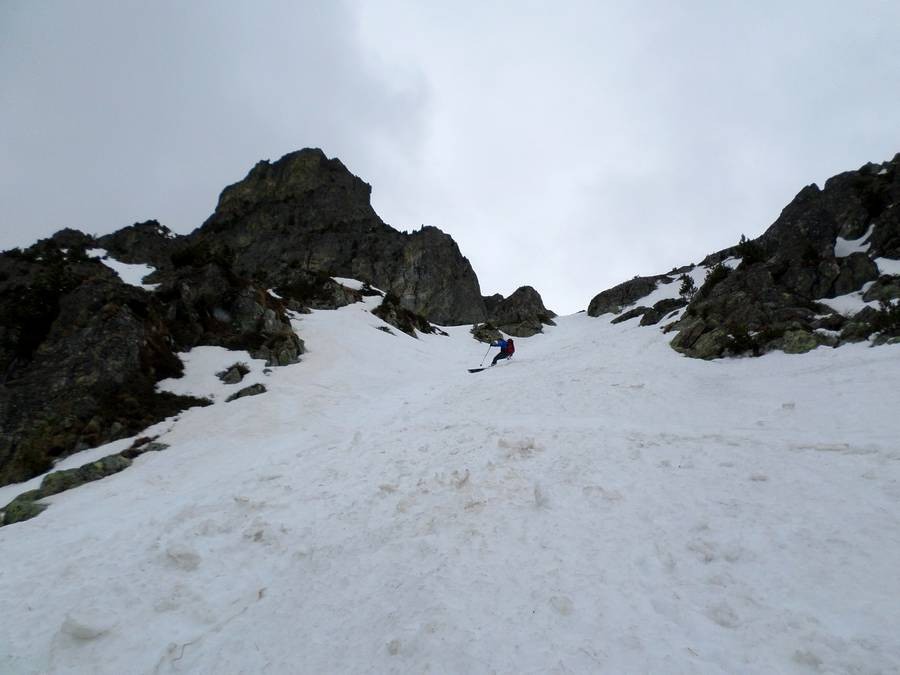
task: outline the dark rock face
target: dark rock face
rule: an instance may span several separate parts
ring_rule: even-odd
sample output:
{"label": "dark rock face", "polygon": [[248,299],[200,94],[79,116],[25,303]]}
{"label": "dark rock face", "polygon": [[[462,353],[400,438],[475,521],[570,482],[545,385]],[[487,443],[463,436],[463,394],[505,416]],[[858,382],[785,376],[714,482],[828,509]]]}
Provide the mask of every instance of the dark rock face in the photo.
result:
{"label": "dark rock face", "polygon": [[618,314],[625,307],[648,295],[656,288],[659,283],[670,283],[674,280],[666,274],[648,277],[638,277],[622,283],[595,296],[591,301],[588,308],[588,316],[597,317],[606,313],[613,313]]}
{"label": "dark rock face", "polygon": [[483,299],[486,311],[490,315],[496,308],[504,299],[502,295],[498,293],[495,294],[490,296],[483,296],[482,300]]}
{"label": "dark rock face", "polygon": [[[0,484],[24,480],[47,470],[57,458],[133,434],[188,407],[209,404],[204,400],[155,391],[158,380],[181,375],[183,368],[176,354],[203,343],[245,350],[275,366],[296,362],[304,346],[291,328],[283,303],[216,262],[161,269],[157,293],[127,285],[106,265],[85,256],[85,249],[100,246],[93,238],[68,229],[25,250],[0,254],[0,444]],[[147,262],[136,247],[130,254],[133,262]],[[133,226],[131,234],[145,228]]]}
{"label": "dark rock face", "polygon": [[250,372],[249,368],[243,363],[236,363],[225,370],[216,374],[221,381],[226,384],[236,384],[243,380],[243,377]]}
{"label": "dark rock face", "polygon": [[171,323],[173,335],[177,343],[188,347],[201,344],[222,346],[226,348],[247,350],[253,358],[265,359],[269,365],[286,365],[297,362],[305,347],[292,329],[282,301],[234,274],[232,270],[214,262],[202,266],[180,268],[165,277],[154,295],[166,306],[167,318]]}
{"label": "dark rock face", "polygon": [[643,314],[640,323],[641,326],[655,325],[665,317],[675,311],[687,305],[687,300],[680,298],[674,299],[665,299],[655,303],[651,309]]}
{"label": "dark rock face", "polygon": [[638,317],[642,317],[647,313],[652,311],[652,308],[645,306],[639,306],[625,312],[611,320],[611,323],[615,324],[624,322]]}
{"label": "dark rock face", "polygon": [[539,293],[530,286],[524,286],[519,288],[507,298],[503,299],[496,303],[491,299],[492,308],[489,315],[491,323],[504,332],[515,337],[528,337],[543,331],[543,325],[555,325],[552,319],[557,315],[545,307]]}
{"label": "dark rock face", "polygon": [[476,275],[451,237],[430,226],[407,236],[385,225],[370,206],[370,186],[349,172],[339,160],[326,158],[320,150],[306,149],[286,155],[276,162],[258,162],[245,179],[223,190],[215,213],[191,237],[192,243],[232,260],[236,272],[287,290],[298,271],[356,278],[395,294],[403,306],[442,325],[483,321],[485,313]]}
{"label": "dark rock face", "polygon": [[47,470],[53,459],[134,433],[202,400],[155,392],[154,385],[160,378],[180,376],[182,369],[163,310],[147,291],[123,284],[113,272],[97,261],[82,258],[78,250],[63,254],[54,239],[43,241],[23,253],[0,254],[0,270],[5,276],[0,285],[0,372],[4,373],[0,395],[0,483],[22,480]]}

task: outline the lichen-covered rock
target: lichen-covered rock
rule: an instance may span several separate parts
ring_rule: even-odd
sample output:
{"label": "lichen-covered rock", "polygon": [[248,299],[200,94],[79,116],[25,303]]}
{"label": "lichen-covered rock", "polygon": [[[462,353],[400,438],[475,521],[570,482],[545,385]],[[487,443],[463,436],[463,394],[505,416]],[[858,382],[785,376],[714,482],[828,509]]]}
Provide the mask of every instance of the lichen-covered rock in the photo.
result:
{"label": "lichen-covered rock", "polygon": [[215,374],[224,384],[238,384],[250,371],[249,367],[245,364],[240,362],[234,364],[225,370]]}
{"label": "lichen-covered rock", "polygon": [[52,472],[46,475],[42,481],[39,490],[41,497],[47,497],[84,484],[95,481],[107,476],[120,472],[131,465],[131,460],[119,454],[113,454],[96,461],[83,465],[77,468]]}
{"label": "lichen-covered rock", "polygon": [[490,343],[502,339],[502,333],[490,322],[474,325],[470,332],[476,340],[486,343]]}
{"label": "lichen-covered rock", "polygon": [[47,505],[36,502],[42,496],[39,490],[31,490],[20,495],[4,507],[4,513],[1,525],[7,525],[28,520],[37,516],[47,508]]}
{"label": "lichen-covered rock", "polygon": [[793,330],[785,332],[783,337],[781,347],[785,353],[794,354],[800,354],[805,353],[819,346],[821,342],[820,338],[817,334],[804,330]]}
{"label": "lichen-covered rock", "polygon": [[700,336],[693,345],[691,351],[691,356],[702,359],[713,359],[722,356],[724,352],[728,349],[730,344],[729,333],[725,330],[721,328],[717,328]]}
{"label": "lichen-covered rock", "polygon": [[886,275],[881,277],[864,293],[863,298],[866,302],[877,301],[888,301],[900,298],[900,276],[888,276]]}

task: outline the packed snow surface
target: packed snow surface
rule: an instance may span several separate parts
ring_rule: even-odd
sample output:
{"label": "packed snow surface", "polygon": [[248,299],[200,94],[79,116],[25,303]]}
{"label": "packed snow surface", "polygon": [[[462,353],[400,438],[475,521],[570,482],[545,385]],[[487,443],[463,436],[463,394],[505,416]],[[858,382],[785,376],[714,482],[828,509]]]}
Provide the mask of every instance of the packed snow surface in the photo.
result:
{"label": "packed snow surface", "polygon": [[[269,393],[189,411],[152,429],[170,449],[141,456],[123,473],[52,497],[50,508],[35,519],[0,529],[0,606],[0,673],[815,673],[895,673],[900,671],[900,447],[897,423],[900,345],[819,348],[805,355],[770,354],[757,359],[694,361],[672,351],[660,330],[574,314],[540,336],[519,340],[515,359],[474,375],[467,372],[485,353],[464,325],[418,339],[381,332],[370,301],[300,316],[293,323],[310,350],[297,365],[254,373]],[[233,359],[205,349],[190,362],[184,389],[218,394],[212,373]]]}

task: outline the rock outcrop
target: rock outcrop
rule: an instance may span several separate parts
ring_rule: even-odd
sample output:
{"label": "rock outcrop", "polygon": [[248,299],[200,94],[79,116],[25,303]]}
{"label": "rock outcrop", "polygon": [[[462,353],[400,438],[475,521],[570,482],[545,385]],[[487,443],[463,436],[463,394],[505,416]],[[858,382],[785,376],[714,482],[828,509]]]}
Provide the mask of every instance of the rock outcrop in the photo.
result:
{"label": "rock outcrop", "polygon": [[[292,330],[282,302],[215,261],[160,270],[160,285],[155,292],[124,283],[117,273],[86,252],[101,245],[95,238],[68,229],[25,250],[0,253],[0,484],[24,480],[49,469],[55,459],[135,433],[192,405],[206,405],[209,401],[155,391],[158,380],[181,375],[183,367],[176,353],[204,343],[245,350],[275,366],[295,362],[304,346]],[[146,262],[137,243],[128,255],[135,262]],[[106,242],[107,249],[120,251],[114,234]]]}
{"label": "rock outcrop", "polygon": [[[802,353],[823,344],[833,346],[874,337],[878,341],[888,341],[900,335],[900,275],[896,274],[900,253],[900,154],[884,164],[868,164],[857,171],[842,173],[828,180],[822,190],[813,184],[803,189],[761,236],[708,256],[702,263],[710,269],[705,281],[693,296],[679,322],[664,329],[678,331],[671,344],[677,350],[689,356],[708,359],[727,355],[760,354],[777,348],[789,353]],[[674,274],[634,279],[595,296],[588,310],[591,316],[621,311],[649,294],[661,284],[676,281]],[[829,299],[852,295],[858,307],[856,311],[834,309]],[[629,310],[632,315],[642,315],[642,323],[654,323],[661,318],[647,306]],[[739,264],[721,264],[729,258],[739,259]],[[675,305],[670,303],[665,309],[670,312]]]}
{"label": "rock outcrop", "polygon": [[667,274],[648,277],[637,277],[613,287],[598,294],[590,301],[587,313],[592,317],[597,317],[606,313],[618,314],[624,308],[653,292],[659,283],[669,283],[673,281]]}
{"label": "rock outcrop", "polygon": [[509,335],[517,337],[528,337],[543,331],[543,325],[553,326],[556,314],[544,306],[541,296],[532,286],[522,286],[507,298],[494,302],[492,298],[489,316],[490,323]]}
{"label": "rock outcrop", "polygon": [[111,234],[100,237],[96,242],[99,247],[108,251],[113,258],[126,263],[137,264],[148,264],[158,269],[166,270],[172,266],[172,257],[182,248],[184,238],[177,235],[163,225],[154,220],[150,220],[123,228]]}
{"label": "rock outcrop", "polygon": [[237,273],[253,277],[286,293],[305,275],[316,273],[360,279],[397,296],[402,306],[439,324],[473,323],[485,319],[485,310],[476,275],[450,236],[430,226],[407,235],[387,226],[370,207],[370,186],[349,172],[338,159],[329,159],[318,149],[306,149],[286,155],[276,162],[258,162],[245,179],[223,190],[214,214],[190,238],[192,244],[231,261]]}

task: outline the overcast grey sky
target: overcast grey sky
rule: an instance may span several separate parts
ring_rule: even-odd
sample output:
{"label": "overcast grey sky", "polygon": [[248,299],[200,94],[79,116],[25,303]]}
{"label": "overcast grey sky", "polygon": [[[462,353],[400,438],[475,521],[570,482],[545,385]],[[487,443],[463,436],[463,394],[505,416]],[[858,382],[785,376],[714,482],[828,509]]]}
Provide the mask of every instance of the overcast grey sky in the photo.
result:
{"label": "overcast grey sky", "polygon": [[485,295],[533,284],[550,308],[565,314],[584,309],[594,294],[634,275],[662,272],[736,242],[740,235],[758,236],[805,184],[900,153],[900,3],[893,0],[744,2],[420,2],[393,0],[298,2],[0,0],[0,249],[23,246],[68,225],[99,235],[151,217],[185,234],[211,214],[221,188],[244,177],[254,163],[304,147],[320,147],[373,186],[373,207],[386,222],[401,230],[434,224],[452,235],[475,268]]}

